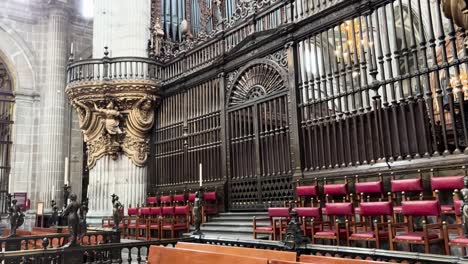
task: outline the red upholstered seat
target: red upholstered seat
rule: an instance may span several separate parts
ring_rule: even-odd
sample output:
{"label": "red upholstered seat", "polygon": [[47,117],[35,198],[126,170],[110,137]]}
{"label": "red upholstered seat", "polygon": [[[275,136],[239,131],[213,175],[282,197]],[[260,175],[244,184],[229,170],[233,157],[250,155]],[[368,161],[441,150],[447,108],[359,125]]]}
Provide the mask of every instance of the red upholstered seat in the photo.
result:
{"label": "red upholstered seat", "polygon": [[347,184],[345,183],[341,183],[337,184],[328,184],[324,185],[324,192],[325,194],[334,195],[346,195],[347,193]]}
{"label": "red upholstered seat", "polygon": [[[365,238],[363,239],[371,238],[375,238],[375,232],[373,231],[370,231],[366,232],[359,232],[351,234],[351,238]],[[388,237],[389,233],[388,231],[379,231],[379,237]]]}
{"label": "red upholstered seat", "polygon": [[441,210],[440,205],[438,200],[425,200],[423,201],[403,201],[402,204],[402,214],[406,215],[419,216],[439,216],[441,212]]}
{"label": "red upholstered seat", "polygon": [[268,208],[268,213],[269,217],[289,217],[290,213],[290,209],[287,207],[272,207]]}
{"label": "red upholstered seat", "polygon": [[382,181],[375,181],[373,182],[359,182],[355,183],[355,189],[356,193],[360,194],[362,193],[367,194],[378,193],[382,193],[383,191],[383,186]]}
{"label": "red upholstered seat", "polygon": [[161,208],[159,207],[150,207],[150,215],[154,216],[157,215],[161,215]]}
{"label": "red upholstered seat", "polygon": [[205,193],[204,194],[204,200],[207,201],[212,201],[216,200],[216,192],[207,192]]}
{"label": "red upholstered seat", "polygon": [[217,212],[217,208],[212,208],[208,207],[204,209],[205,214],[216,214]]}
{"label": "red upholstered seat", "polygon": [[128,228],[136,228],[137,224],[136,226],[136,223],[132,223],[128,225]]}
{"label": "red upholstered seat", "polygon": [[140,208],[129,208],[128,207],[127,212],[129,216],[134,215],[138,215],[139,209]]}
{"label": "red upholstered seat", "polygon": [[393,206],[393,211],[397,213],[401,213],[402,211],[402,206]]}
{"label": "red upholstered seat", "polygon": [[172,196],[168,195],[166,196],[161,196],[160,200],[161,204],[166,205],[170,205],[172,202]]}
{"label": "red upholstered seat", "polygon": [[143,229],[145,229],[147,227],[146,224],[140,224],[136,227]]}
{"label": "red upholstered seat", "polygon": [[[329,236],[331,237],[336,235],[336,230],[328,230],[324,231],[319,231],[315,233],[315,236]],[[346,234],[346,229],[340,229],[340,235],[342,235]]]}
{"label": "red upholstered seat", "polygon": [[273,227],[271,226],[263,226],[265,227],[261,226],[263,227],[257,227],[256,230],[263,231],[272,231],[273,229]]}
{"label": "red upholstered seat", "polygon": [[[405,233],[399,234],[395,236],[395,240],[399,240],[416,241],[423,241],[424,239],[424,233],[422,232],[408,232],[410,233]],[[435,233],[429,233],[428,235],[428,239],[435,239],[439,237],[439,235]]]}
{"label": "red upholstered seat", "polygon": [[354,210],[356,214],[361,214],[361,208],[359,207],[355,207]]}
{"label": "red upholstered seat", "polygon": [[352,203],[348,202],[343,202],[345,203],[326,203],[326,210],[328,215],[339,215],[337,216],[346,215],[353,215],[354,213],[353,207]]}
{"label": "red upholstered seat", "polygon": [[157,204],[158,200],[157,201],[157,197],[147,197],[146,202],[148,205],[153,205]]}
{"label": "red upholstered seat", "polygon": [[196,193],[189,193],[188,197],[188,201],[192,203],[194,202],[196,197],[195,194]]}
{"label": "red upholstered seat", "polygon": [[419,191],[423,191],[423,187],[421,178],[418,178],[414,179],[409,179],[391,180],[391,191],[394,192],[400,192]]}
{"label": "red upholstered seat", "polygon": [[150,227],[148,228],[155,229],[159,227],[159,224],[152,224],[148,226]]}
{"label": "red upholstered seat", "polygon": [[461,244],[468,245],[468,238],[466,237],[457,237],[455,238],[451,240],[450,239],[450,243],[455,244]]}
{"label": "red upholstered seat", "polygon": [[174,202],[179,203],[184,203],[185,201],[185,196],[184,194],[180,194],[178,195],[174,195],[173,200]]}
{"label": "red upholstered seat", "polygon": [[322,217],[320,208],[316,207],[297,207],[299,208],[295,208],[295,209],[297,213],[298,217],[307,217],[316,218],[320,218]]}
{"label": "red upholstered seat", "polygon": [[453,211],[454,210],[454,206],[452,205],[441,205],[441,210],[442,212],[446,212]]}
{"label": "red upholstered seat", "polygon": [[317,196],[318,191],[318,186],[316,185],[310,185],[308,186],[298,186],[296,189],[296,195],[299,196]]}
{"label": "red upholstered seat", "polygon": [[184,223],[180,223],[172,225],[171,225],[169,224],[162,225],[162,228],[165,229],[171,229],[171,228],[173,225],[174,229],[182,229],[187,227],[188,226]]}
{"label": "red upholstered seat", "polygon": [[148,207],[143,207],[141,208],[140,209],[140,215],[145,216],[150,215],[150,208]]}
{"label": "red upholstered seat", "polygon": [[462,189],[464,186],[464,176],[445,176],[443,177],[432,177],[431,180],[431,186],[432,190],[447,190]]}

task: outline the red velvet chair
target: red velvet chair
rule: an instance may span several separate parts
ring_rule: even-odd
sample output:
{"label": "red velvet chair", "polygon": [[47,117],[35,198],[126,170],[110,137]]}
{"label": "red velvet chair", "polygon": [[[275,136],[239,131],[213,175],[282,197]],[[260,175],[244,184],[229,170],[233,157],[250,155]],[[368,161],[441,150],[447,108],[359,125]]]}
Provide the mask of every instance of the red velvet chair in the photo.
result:
{"label": "red velvet chair", "polygon": [[[431,177],[431,188],[433,192],[433,196],[440,201],[439,197],[441,191],[448,191],[451,193],[455,192],[464,188],[464,176],[445,176],[443,177]],[[452,214],[456,213],[454,210],[453,200],[452,203],[453,204],[441,205],[441,210],[442,214]]]}
{"label": "red velvet chair", "polygon": [[[160,218],[162,214],[162,210],[161,207],[150,207],[150,214],[148,222],[148,239],[150,240],[156,237],[159,241],[161,238],[161,229]],[[155,230],[156,232],[157,236],[153,236],[154,232]]]}
{"label": "red velvet chair", "polygon": [[158,205],[158,197],[154,196],[155,197],[147,197],[146,200],[146,205],[150,207],[153,207]]}
{"label": "red velvet chair", "polygon": [[400,194],[401,202],[408,200],[407,193],[412,192],[418,194],[417,198],[422,198],[423,190],[421,175],[417,178],[413,179],[405,179],[395,180],[394,176],[392,173],[391,186],[391,193],[388,194],[392,196],[393,204],[393,209],[394,213],[399,214],[402,212],[402,207],[398,201],[398,194]]}
{"label": "red velvet chair", "polygon": [[160,199],[160,206],[164,207],[167,206],[173,206],[173,199],[172,195],[164,195],[166,196],[161,196]]}
{"label": "red velvet chair", "polygon": [[[268,217],[253,217],[253,239],[257,239],[257,233],[264,234],[268,234],[272,236],[273,240],[276,240],[278,233],[282,236],[280,232],[279,233],[280,222],[282,218],[286,219],[290,217],[290,208],[286,207],[272,207],[268,209]],[[257,226],[257,221],[264,221],[269,219],[269,226]]]}
{"label": "red velvet chair", "polygon": [[[402,213],[404,216],[404,222],[400,223],[389,223],[390,249],[394,251],[394,243],[403,243],[408,245],[408,251],[411,251],[411,244],[417,244],[424,245],[425,249],[425,253],[430,253],[430,245],[436,243],[440,243],[444,244],[444,240],[442,232],[442,224],[440,218],[441,210],[439,201],[435,200],[426,200],[422,201],[402,201]],[[423,217],[422,231],[415,230],[413,217]],[[427,220],[431,216],[437,216],[437,223],[429,224]],[[406,232],[400,233],[396,233],[395,228],[404,228]]]}
{"label": "red velvet chair", "polygon": [[207,219],[205,220],[208,221],[208,217],[210,216],[217,215],[218,213],[217,194],[216,192],[205,192],[203,198],[204,202],[203,211],[203,217]]}
{"label": "red velvet chair", "polygon": [[150,207],[143,207],[141,208],[140,209],[138,217],[137,215],[136,226],[136,239],[140,239],[142,236],[147,241],[149,237],[148,233],[149,219],[151,214],[150,213]]}
{"label": "red velvet chair", "polygon": [[[377,181],[363,182],[359,182],[359,178],[360,177],[356,176],[355,189],[355,191],[357,199],[360,203],[365,202],[372,202],[376,197],[378,201],[382,201],[384,198],[384,191],[382,177],[380,173],[379,176],[379,180]],[[361,210],[359,206],[355,208],[355,212],[356,214],[360,214]]]}
{"label": "red velvet chair", "polygon": [[[127,215],[126,219],[127,229],[125,233],[126,233],[127,237],[131,237],[129,236],[135,237],[136,235],[137,224],[137,220],[139,212],[139,208],[135,207],[136,208],[128,208],[127,211]],[[132,236],[132,232],[133,230],[133,234]]]}
{"label": "red velvet chair", "polygon": [[185,195],[183,194],[177,194],[179,195],[174,195],[173,198],[173,202],[174,206],[184,206],[186,202],[185,197]]}
{"label": "red velvet chair", "polygon": [[378,202],[364,202],[360,203],[361,212],[360,213],[361,217],[360,222],[348,223],[347,225],[348,233],[352,234],[348,238],[348,245],[351,245],[350,241],[366,241],[375,242],[376,248],[380,250],[380,242],[383,240],[388,240],[389,238],[388,221],[393,222],[393,209],[390,201],[380,201]]}
{"label": "red velvet chair", "polygon": [[321,208],[319,207],[297,207],[295,209],[300,220],[301,226],[304,236],[309,236],[311,237],[311,241],[313,240],[313,236],[316,231],[320,230],[320,225],[321,225],[323,221],[322,217]]}
{"label": "red velvet chair", "polygon": [[[297,202],[298,206],[302,207],[306,206],[306,201],[309,197],[310,201],[310,206],[313,207],[314,205],[314,200],[318,195],[318,189],[317,180],[314,185],[310,185],[298,186],[296,188],[296,192]],[[319,203],[319,201],[316,202]]]}
{"label": "red velvet chair", "polygon": [[[468,247],[468,238],[464,235],[463,230],[461,215],[461,206],[463,202],[462,200],[455,200],[454,203],[454,211],[456,218],[455,224],[447,224],[445,221],[443,224],[444,237],[445,245],[445,251],[447,255],[450,255],[451,247],[460,247],[461,249],[462,256],[466,256],[466,247]],[[449,235],[451,231],[456,231],[456,237],[450,239]]]}
{"label": "red velvet chair", "polygon": [[161,239],[164,239],[165,236],[164,231],[170,231],[171,235],[171,239],[175,239],[175,232],[180,231],[189,232],[189,206],[178,206],[176,207],[162,207],[161,232]]}
{"label": "red velvet chair", "polygon": [[[346,202],[350,200],[349,198],[348,185],[347,177],[345,177],[344,183],[341,183],[327,184],[327,180],[325,177],[324,181],[323,192],[325,196],[325,202],[328,203],[334,203],[336,198],[339,198],[340,203],[341,202]],[[322,212],[325,216],[327,213],[327,208],[325,207],[326,208],[322,208]]]}
{"label": "red velvet chair", "polygon": [[346,222],[353,222],[354,214],[354,210],[352,202],[344,202],[342,203],[327,203],[326,205],[327,215],[328,221],[321,226],[321,230],[315,232],[312,238],[312,243],[316,243],[316,239],[320,239],[336,241],[336,245],[340,245],[340,241],[345,240],[348,244],[348,238],[350,234],[346,228]]}

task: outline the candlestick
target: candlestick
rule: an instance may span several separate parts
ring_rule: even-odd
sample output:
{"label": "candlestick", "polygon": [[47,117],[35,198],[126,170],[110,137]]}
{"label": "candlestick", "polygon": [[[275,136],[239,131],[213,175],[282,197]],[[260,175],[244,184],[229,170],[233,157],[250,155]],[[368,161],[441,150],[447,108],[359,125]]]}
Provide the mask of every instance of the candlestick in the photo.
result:
{"label": "candlestick", "polygon": [[75,43],[71,42],[70,53],[73,54],[74,52],[74,44]]}
{"label": "candlestick", "polygon": [[201,188],[202,186],[202,163],[200,163],[199,166],[199,184]]}
{"label": "candlestick", "polygon": [[52,186],[52,200],[55,200],[55,186]]}
{"label": "candlestick", "polygon": [[68,183],[68,177],[69,165],[69,161],[68,157],[65,157],[65,163],[64,178],[64,184],[68,185],[69,181]]}

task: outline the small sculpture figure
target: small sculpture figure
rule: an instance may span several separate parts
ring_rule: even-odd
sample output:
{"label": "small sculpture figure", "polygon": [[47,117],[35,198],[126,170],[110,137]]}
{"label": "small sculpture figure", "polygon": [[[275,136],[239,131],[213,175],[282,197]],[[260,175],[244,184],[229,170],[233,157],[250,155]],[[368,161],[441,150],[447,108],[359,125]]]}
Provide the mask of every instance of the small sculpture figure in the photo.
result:
{"label": "small sculpture figure", "polygon": [[297,213],[295,209],[293,209],[290,213],[290,220],[287,227],[286,232],[286,234],[283,243],[284,243],[284,247],[289,250],[295,250],[297,249],[309,241],[308,238],[303,235],[303,231],[301,230],[300,225],[298,218]]}
{"label": "small sculpture figure", "polygon": [[120,202],[119,199],[118,195],[112,194],[113,213],[113,214],[113,219],[114,225],[113,229],[117,230],[118,232],[119,228],[119,225],[122,219],[121,210],[122,212],[123,206]]}
{"label": "small sculpture figure", "polygon": [[86,233],[87,229],[87,214],[89,209],[88,206],[88,202],[89,202],[87,198],[86,197],[82,203],[80,210],[80,214],[79,235],[80,239],[82,239],[83,235]]}
{"label": "small sculpture figure", "polygon": [[468,176],[465,176],[464,179],[464,188],[460,191],[462,202],[462,204],[460,208],[462,217],[462,224],[463,230],[465,237],[468,237]]}
{"label": "small sculpture figure", "polygon": [[223,28],[223,20],[221,12],[221,0],[213,0],[214,11],[214,17],[216,21],[216,29],[217,31],[221,31]]}
{"label": "small sculpture figure", "polygon": [[68,223],[68,227],[70,235],[69,241],[67,245],[64,246],[76,246],[77,244],[77,239],[80,234],[80,221],[78,213],[78,210],[80,210],[80,205],[77,201],[77,196],[73,192],[70,196],[70,202],[63,212],[63,217],[67,217]]}
{"label": "small sculpture figure", "polygon": [[201,189],[195,193],[194,208],[193,206],[194,223],[195,229],[193,233],[193,235],[202,235],[201,229],[202,217],[202,210],[203,196],[201,190]]}
{"label": "small sculpture figure", "polygon": [[8,210],[9,214],[10,228],[10,236],[16,236],[16,231],[24,222],[24,215],[20,207],[16,204],[18,200],[14,199],[13,199]]}
{"label": "small sculpture figure", "polygon": [[58,207],[54,199],[53,201],[52,199],[51,203],[52,211],[52,215],[49,221],[49,225],[52,226],[56,226],[58,223],[59,218]]}
{"label": "small sculpture figure", "polygon": [[95,110],[103,116],[104,120],[105,127],[108,134],[112,135],[121,134],[123,133],[120,127],[119,128],[120,123],[119,119],[121,116],[121,114],[114,105],[113,101],[110,101],[106,107],[107,108],[98,108],[96,104],[94,104],[95,108]]}
{"label": "small sculpture figure", "polygon": [[71,190],[71,186],[68,186],[68,184],[65,184],[63,188],[64,192],[63,191],[64,205],[63,207],[66,208],[68,204],[68,200]]}

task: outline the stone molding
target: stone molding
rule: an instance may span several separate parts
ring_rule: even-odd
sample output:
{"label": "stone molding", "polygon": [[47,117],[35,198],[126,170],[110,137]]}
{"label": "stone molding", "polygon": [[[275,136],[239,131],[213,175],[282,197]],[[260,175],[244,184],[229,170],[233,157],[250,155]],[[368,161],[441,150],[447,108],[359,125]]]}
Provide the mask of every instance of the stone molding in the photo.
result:
{"label": "stone molding", "polygon": [[149,153],[149,142],[150,132],[154,123],[154,109],[159,104],[160,98],[159,94],[160,82],[152,80],[103,80],[101,81],[87,81],[75,83],[66,87],[66,93],[72,105],[78,113],[80,127],[84,136],[84,140],[87,145],[87,162],[89,169],[93,168],[98,160],[107,154],[116,160],[120,152],[124,154],[137,166],[145,166]]}

